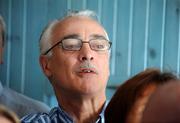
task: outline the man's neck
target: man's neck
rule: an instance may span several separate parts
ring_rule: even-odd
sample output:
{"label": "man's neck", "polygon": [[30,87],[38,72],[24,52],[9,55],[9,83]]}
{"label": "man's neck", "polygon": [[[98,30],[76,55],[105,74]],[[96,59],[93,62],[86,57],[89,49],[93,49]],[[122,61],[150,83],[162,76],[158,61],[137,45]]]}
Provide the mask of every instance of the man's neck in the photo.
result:
{"label": "man's neck", "polygon": [[102,96],[97,96],[97,95],[93,98],[72,98],[62,97],[62,94],[60,99],[58,99],[60,105],[66,113],[68,113],[73,119],[76,123],[91,123],[96,121],[99,116],[100,112],[101,112],[106,99],[105,94]]}

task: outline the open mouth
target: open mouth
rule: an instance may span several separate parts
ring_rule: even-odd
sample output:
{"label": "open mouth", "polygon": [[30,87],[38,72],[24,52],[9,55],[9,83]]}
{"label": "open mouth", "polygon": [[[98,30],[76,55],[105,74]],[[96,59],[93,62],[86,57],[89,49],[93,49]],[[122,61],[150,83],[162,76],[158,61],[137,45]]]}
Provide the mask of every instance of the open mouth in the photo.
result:
{"label": "open mouth", "polygon": [[97,74],[98,74],[98,71],[96,66],[89,61],[84,61],[84,62],[80,64],[81,65],[77,68],[77,72],[83,74],[84,73]]}
{"label": "open mouth", "polygon": [[92,73],[97,74],[97,72],[93,69],[81,68],[79,71],[79,73]]}
{"label": "open mouth", "polygon": [[93,72],[94,74],[94,71],[89,69],[84,69],[82,70],[81,71],[81,72],[86,73],[92,73]]}

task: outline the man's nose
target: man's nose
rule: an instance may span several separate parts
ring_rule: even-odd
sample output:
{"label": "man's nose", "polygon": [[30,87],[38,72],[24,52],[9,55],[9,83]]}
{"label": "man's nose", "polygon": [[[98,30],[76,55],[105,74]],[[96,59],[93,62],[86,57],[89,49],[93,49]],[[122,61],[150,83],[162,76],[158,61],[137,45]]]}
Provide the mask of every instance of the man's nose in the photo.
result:
{"label": "man's nose", "polygon": [[83,43],[83,44],[80,51],[79,57],[80,61],[84,61],[88,60],[89,61],[94,60],[94,51],[90,48],[89,43]]}

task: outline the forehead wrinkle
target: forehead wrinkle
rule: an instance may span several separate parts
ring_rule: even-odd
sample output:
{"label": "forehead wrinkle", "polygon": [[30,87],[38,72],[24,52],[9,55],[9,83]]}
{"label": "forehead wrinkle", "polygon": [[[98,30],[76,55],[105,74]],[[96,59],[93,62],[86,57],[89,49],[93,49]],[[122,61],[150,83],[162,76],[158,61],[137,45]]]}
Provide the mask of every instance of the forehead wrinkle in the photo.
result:
{"label": "forehead wrinkle", "polygon": [[[71,17],[67,18],[63,20],[58,23],[57,24],[54,29],[53,34],[55,37],[59,37],[61,40],[67,37],[67,38],[69,37],[70,39],[72,35],[72,38],[81,38],[83,40],[88,40],[92,38],[95,39],[93,38],[98,39],[96,38],[104,39],[108,40],[108,36],[106,35],[106,31],[104,29],[99,23],[95,21],[90,18],[86,17]],[[97,28],[99,28],[98,30],[100,31],[96,33],[98,34],[94,33],[96,34],[90,34],[88,28],[82,28],[81,33],[81,34],[76,33],[72,34],[67,34],[66,36],[66,31],[68,31],[66,27],[70,26],[74,20],[76,23],[78,19],[78,21],[82,20],[83,22],[83,23],[87,21],[88,22],[92,23],[93,25],[96,24]],[[58,36],[60,32],[58,31],[62,30],[61,31],[62,36],[64,33],[64,36],[63,37],[59,36]]]}
{"label": "forehead wrinkle", "polygon": [[107,41],[106,34],[105,36],[104,31],[102,27],[97,23],[99,27],[97,28],[101,27],[99,28],[102,28],[102,31],[98,29],[97,33],[95,30],[95,32],[91,31],[89,32],[88,28],[84,28],[83,32],[81,36],[84,36],[79,38],[82,38],[86,41],[93,39],[106,39]]}
{"label": "forehead wrinkle", "polygon": [[75,39],[79,39],[81,37],[77,34],[70,34],[65,36],[61,39],[63,40],[64,39],[69,39],[70,38]]}
{"label": "forehead wrinkle", "polygon": [[106,36],[99,34],[94,34],[90,35],[90,38],[95,39],[103,39],[107,40]]}
{"label": "forehead wrinkle", "polygon": [[[81,36],[78,34],[70,34],[65,36],[61,39],[59,40],[68,39],[81,39]],[[107,40],[105,36],[100,34],[93,34],[89,36],[90,40],[93,39],[103,39]]]}

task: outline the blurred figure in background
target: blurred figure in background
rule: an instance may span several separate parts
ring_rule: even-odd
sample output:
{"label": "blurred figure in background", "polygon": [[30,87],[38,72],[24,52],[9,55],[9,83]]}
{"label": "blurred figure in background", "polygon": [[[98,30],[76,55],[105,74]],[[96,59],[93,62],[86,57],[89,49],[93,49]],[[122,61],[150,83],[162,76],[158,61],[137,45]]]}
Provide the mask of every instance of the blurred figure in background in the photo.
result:
{"label": "blurred figure in background", "polygon": [[[32,99],[21,94],[13,90],[6,87],[3,87],[1,81],[0,82],[0,104],[1,104],[5,106],[13,111],[20,117],[22,117],[27,114],[32,113],[43,112],[47,112],[49,111],[49,107],[43,103],[39,101]],[[2,17],[0,15],[0,62],[2,65],[3,61],[3,53],[5,42],[5,23]]]}
{"label": "blurred figure in background", "polygon": [[108,123],[140,123],[141,117],[142,117],[142,113],[145,107],[148,100],[151,95],[157,88],[163,84],[168,82],[172,80],[177,80],[176,76],[170,73],[163,73],[159,71],[161,70],[155,69],[148,69],[136,75],[123,83],[118,89],[115,93],[107,107],[105,111],[105,122]]}
{"label": "blurred figure in background", "polygon": [[7,108],[1,105],[0,106],[0,123],[20,123],[20,121],[17,115],[13,112]]}
{"label": "blurred figure in background", "polygon": [[2,58],[3,60],[3,54],[5,39],[6,35],[5,34],[5,23],[1,15],[0,16],[0,64],[4,63],[3,62]]}
{"label": "blurred figure in background", "polygon": [[180,82],[178,79],[178,82],[175,82],[171,81],[171,82],[166,84],[155,91],[150,98],[148,102],[144,111],[142,119],[142,123],[180,123]]}

